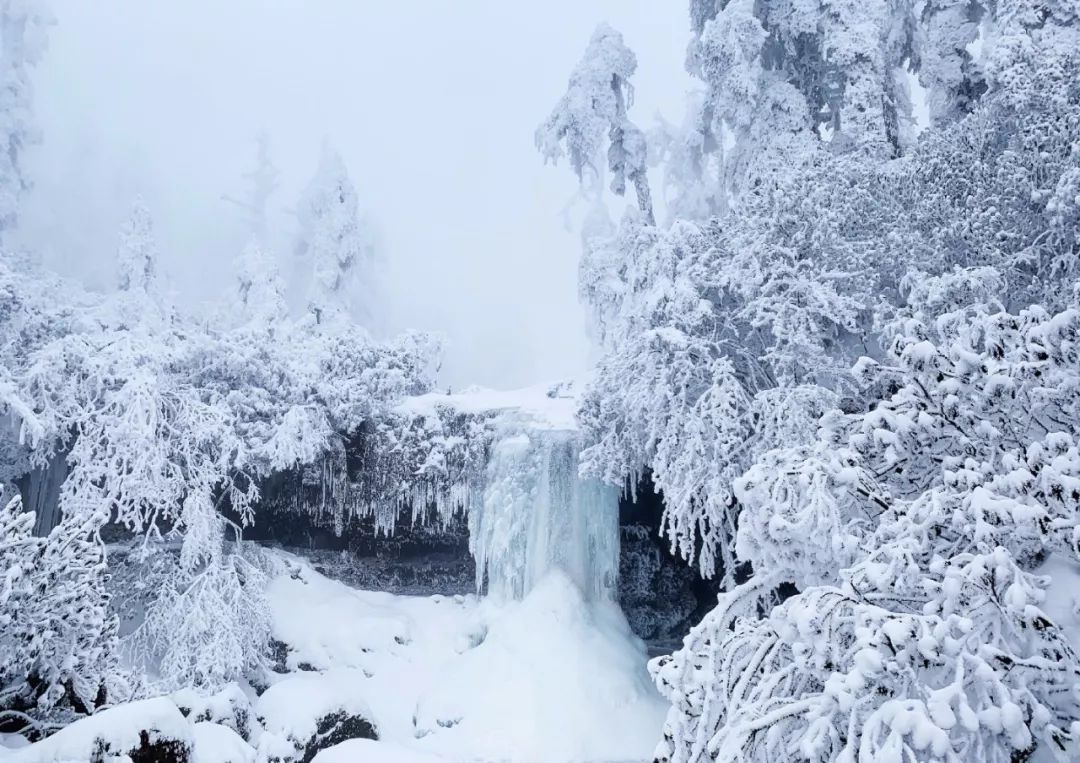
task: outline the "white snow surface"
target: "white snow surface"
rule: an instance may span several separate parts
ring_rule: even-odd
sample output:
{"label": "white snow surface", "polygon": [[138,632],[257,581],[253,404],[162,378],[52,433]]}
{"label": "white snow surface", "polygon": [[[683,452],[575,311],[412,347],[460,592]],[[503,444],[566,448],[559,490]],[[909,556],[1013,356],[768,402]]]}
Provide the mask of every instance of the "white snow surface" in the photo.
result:
{"label": "white snow surface", "polygon": [[403,413],[415,415],[432,414],[439,408],[449,408],[464,414],[498,413],[519,419],[536,427],[570,431],[576,431],[578,427],[575,415],[579,396],[584,386],[579,380],[553,383],[544,383],[513,390],[496,390],[475,386],[451,394],[436,392],[408,398],[398,405],[398,410]]}
{"label": "white snow surface", "polygon": [[198,722],[193,725],[194,747],[192,763],[254,763],[256,759],[256,751],[238,734],[228,727],[209,722]]}
{"label": "white snow surface", "polygon": [[313,763],[356,763],[360,761],[364,763],[438,763],[446,758],[412,749],[390,742],[361,739],[351,739],[319,752],[313,759]]}
{"label": "white snow surface", "polygon": [[139,747],[141,730],[148,730],[151,742],[162,739],[179,741],[190,748],[193,744],[193,726],[181,713],[174,702],[166,697],[157,697],[116,706],[67,726],[41,742],[18,749],[6,756],[0,755],[4,763],[84,763],[90,759],[100,739],[107,742],[112,753],[122,754]]}
{"label": "white snow surface", "polygon": [[294,749],[301,748],[316,734],[318,720],[338,712],[371,720],[373,715],[358,688],[362,686],[365,676],[362,671],[350,668],[343,668],[319,672],[307,671],[289,675],[266,690],[258,699],[254,708],[264,728],[257,743],[261,759],[288,758]]}
{"label": "white snow surface", "polygon": [[258,713],[270,715],[277,727],[308,728],[325,704],[318,694],[322,685],[338,705],[350,700],[357,709],[365,705],[381,739],[409,751],[438,755],[452,760],[559,761],[647,760],[659,736],[666,708],[647,677],[645,645],[631,633],[619,608],[611,602],[588,601],[566,576],[556,571],[539,583],[521,602],[501,602],[473,597],[410,597],[356,590],[321,576],[302,560],[291,557],[293,572],[276,578],[269,590],[276,637],[291,646],[290,667],[302,664],[317,671],[284,678],[259,699]]}

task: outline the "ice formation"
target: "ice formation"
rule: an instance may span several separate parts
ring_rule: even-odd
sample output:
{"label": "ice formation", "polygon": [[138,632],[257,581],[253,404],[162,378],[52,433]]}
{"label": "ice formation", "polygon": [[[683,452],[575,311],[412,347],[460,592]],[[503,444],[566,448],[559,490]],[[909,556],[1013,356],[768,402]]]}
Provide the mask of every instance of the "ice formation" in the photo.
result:
{"label": "ice formation", "polygon": [[[470,548],[477,562],[477,588],[503,600],[521,600],[550,572],[558,570],[579,588],[587,600],[614,600],[618,568],[618,491],[594,479],[582,479],[578,473],[580,438],[575,420],[576,388],[571,384],[537,386],[509,392],[475,389],[454,395],[427,395],[408,401],[403,411],[410,420],[438,417],[442,420],[484,422],[483,432],[488,440],[483,464],[475,478],[466,482],[443,473],[442,488],[451,506],[469,511]],[[452,460],[443,455],[448,438],[443,436],[438,445],[439,465]],[[470,428],[462,437],[476,437],[476,427]]]}
{"label": "ice formation", "polygon": [[470,546],[477,563],[478,582],[486,581],[488,595],[508,600],[522,599],[547,575],[557,569],[568,577],[589,600],[614,600],[618,569],[618,491],[595,480],[578,477],[578,441],[576,431],[524,426],[496,438],[487,467],[487,478],[482,503],[470,513]]}

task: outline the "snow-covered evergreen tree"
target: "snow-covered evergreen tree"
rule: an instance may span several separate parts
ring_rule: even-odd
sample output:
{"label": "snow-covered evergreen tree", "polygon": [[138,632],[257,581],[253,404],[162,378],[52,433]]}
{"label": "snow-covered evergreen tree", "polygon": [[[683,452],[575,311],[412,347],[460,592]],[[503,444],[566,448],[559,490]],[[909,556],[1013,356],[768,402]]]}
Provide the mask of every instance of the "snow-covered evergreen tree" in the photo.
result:
{"label": "snow-covered evergreen tree", "polygon": [[254,238],[247,245],[238,259],[236,278],[237,296],[239,312],[243,320],[262,327],[272,326],[285,320],[288,313],[285,295],[285,287],[276,264]]}
{"label": "snow-covered evergreen tree", "polygon": [[332,323],[354,313],[363,325],[369,325],[373,316],[375,292],[374,287],[373,248],[369,231],[365,229],[359,214],[357,195],[340,154],[324,144],[318,170],[305,191],[298,210],[301,229],[297,254],[311,269],[311,280],[307,297],[307,307],[318,324]]}
{"label": "snow-covered evergreen tree", "polygon": [[15,226],[21,199],[31,185],[23,167],[24,151],[39,139],[39,132],[33,117],[33,87],[31,79],[33,67],[40,61],[47,43],[47,28],[52,22],[52,17],[44,0],[4,0],[0,5],[0,236]]}
{"label": "snow-covered evergreen tree", "polygon": [[258,135],[256,143],[256,162],[254,167],[243,176],[250,186],[247,199],[233,201],[242,207],[248,215],[253,238],[259,245],[267,246],[269,201],[278,185],[277,180],[279,173],[272,160],[268,135],[263,132]]}
{"label": "snow-covered evergreen tree", "polygon": [[129,217],[121,227],[117,257],[118,285],[120,290],[140,294],[153,293],[156,288],[159,254],[153,228],[153,221],[149,211],[142,199],[137,199],[133,204]]}
{"label": "snow-covered evergreen tree", "polygon": [[647,142],[644,134],[627,116],[633,101],[633,90],[630,80],[637,67],[636,56],[625,46],[621,33],[602,23],[595,31],[580,62],[571,73],[568,89],[547,119],[537,130],[536,143],[546,161],[557,162],[565,153],[582,183],[591,183],[598,195],[604,170],[601,158],[606,145],[607,168],[611,173],[611,190],[621,197],[625,192],[627,179],[635,187],[639,211],[651,225],[654,216],[652,199],[647,174]]}
{"label": "snow-covered evergreen tree", "polygon": [[924,5],[921,19],[922,39],[920,51],[919,81],[927,88],[930,117],[934,126],[942,126],[972,110],[986,89],[985,77],[981,64],[969,50],[979,37],[980,24],[987,11],[984,5],[976,0],[933,0]]}

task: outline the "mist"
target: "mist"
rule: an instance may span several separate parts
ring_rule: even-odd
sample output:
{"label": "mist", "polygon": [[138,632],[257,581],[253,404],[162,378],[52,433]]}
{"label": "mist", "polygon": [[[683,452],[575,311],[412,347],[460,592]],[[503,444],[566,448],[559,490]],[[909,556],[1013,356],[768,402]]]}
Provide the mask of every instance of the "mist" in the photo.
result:
{"label": "mist", "polygon": [[[528,5],[488,1],[399,3],[298,0],[164,3],[56,1],[48,53],[36,73],[36,107],[43,137],[26,162],[35,185],[23,212],[21,240],[51,266],[99,290],[112,289],[117,230],[135,197],[142,196],[156,219],[162,265],[175,300],[203,310],[227,296],[234,258],[250,234],[243,210],[226,199],[244,194],[243,175],[254,167],[257,136],[265,130],[280,177],[271,208],[272,251],[289,277],[296,222],[291,207],[313,173],[324,138],[343,154],[374,233],[385,274],[385,329],[414,328],[441,332],[448,342],[440,384],[508,387],[576,375],[585,370],[590,350],[577,297],[578,235],[573,221],[582,213],[570,168],[545,166],[533,144],[533,131],[558,98],[596,23],[606,20],[620,30],[640,60],[633,117],[646,128],[657,111],[678,120],[689,79],[681,68],[688,32],[683,5],[624,0],[570,0]],[[617,218],[625,201],[616,199],[610,212]]]}

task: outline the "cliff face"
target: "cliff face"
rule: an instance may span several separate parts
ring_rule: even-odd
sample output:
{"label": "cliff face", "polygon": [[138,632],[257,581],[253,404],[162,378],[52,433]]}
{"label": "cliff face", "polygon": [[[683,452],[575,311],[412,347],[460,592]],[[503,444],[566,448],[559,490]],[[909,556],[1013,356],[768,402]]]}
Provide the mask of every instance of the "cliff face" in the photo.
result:
{"label": "cliff face", "polygon": [[715,589],[670,552],[659,532],[663,503],[647,481],[638,486],[636,502],[618,496],[617,490],[577,476],[578,435],[573,413],[576,402],[571,385],[506,393],[483,391],[453,395],[428,395],[406,401],[393,419],[369,426],[346,441],[322,463],[277,476],[263,485],[263,507],[247,538],[279,544],[309,557],[323,573],[361,588],[416,594],[482,592],[506,599],[520,599],[551,570],[558,569],[577,584],[587,599],[618,600],[636,635],[657,646],[677,644],[695,619],[715,603]]}
{"label": "cliff face", "polygon": [[[398,523],[392,535],[377,534],[373,517],[353,517],[338,534],[329,515],[320,516],[314,504],[305,511],[272,511],[262,517],[245,537],[283,546],[310,559],[317,571],[355,587],[414,595],[475,593],[476,587],[476,563],[470,552],[467,518],[459,513],[446,523]],[[703,611],[715,603],[715,585],[701,579],[690,566],[672,556],[657,532],[663,500],[643,484],[636,504],[624,498],[620,503],[617,599],[635,633],[659,651],[677,645]]]}

